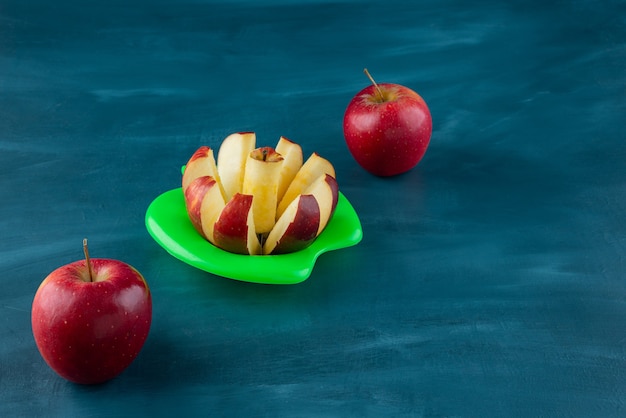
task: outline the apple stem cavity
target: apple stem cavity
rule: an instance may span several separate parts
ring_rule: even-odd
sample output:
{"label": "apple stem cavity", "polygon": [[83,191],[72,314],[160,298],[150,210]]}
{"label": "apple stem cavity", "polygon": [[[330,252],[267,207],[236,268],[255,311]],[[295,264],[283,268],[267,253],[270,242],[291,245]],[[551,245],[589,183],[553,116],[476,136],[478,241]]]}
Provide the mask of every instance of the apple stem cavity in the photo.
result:
{"label": "apple stem cavity", "polygon": [[385,98],[383,93],[381,89],[377,83],[375,81],[369,72],[367,68],[364,68],[364,72],[366,75],[370,80],[375,87],[379,96],[380,101],[381,103],[385,101]]}
{"label": "apple stem cavity", "polygon": [[91,263],[88,249],[87,238],[83,238],[83,249],[85,257],[89,275],[89,281],[91,282],[95,281],[93,279],[93,272]]}

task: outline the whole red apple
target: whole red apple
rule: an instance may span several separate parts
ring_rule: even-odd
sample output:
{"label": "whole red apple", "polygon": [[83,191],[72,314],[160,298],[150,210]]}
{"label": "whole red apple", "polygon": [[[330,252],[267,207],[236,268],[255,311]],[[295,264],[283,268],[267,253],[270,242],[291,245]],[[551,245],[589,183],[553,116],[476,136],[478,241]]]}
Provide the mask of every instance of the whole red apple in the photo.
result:
{"label": "whole red apple", "polygon": [[424,155],[429,144],[432,131],[432,119],[430,111],[424,99],[414,91],[402,85],[387,83],[377,84],[365,68],[366,73],[373,83],[359,92],[350,102],[345,112],[343,124],[344,136],[348,147],[355,160],[366,170],[375,175],[382,176],[392,176],[406,172],[415,167]]}
{"label": "whole red apple", "polygon": [[61,376],[73,382],[83,384],[97,384],[111,379],[126,369],[139,353],[149,333],[152,315],[152,304],[151,293],[145,280],[136,269],[118,260],[96,258],[90,260],[85,239],[84,244],[85,259],[60,267],[49,274],[40,285],[33,300],[31,316],[33,334],[38,348],[46,363]]}

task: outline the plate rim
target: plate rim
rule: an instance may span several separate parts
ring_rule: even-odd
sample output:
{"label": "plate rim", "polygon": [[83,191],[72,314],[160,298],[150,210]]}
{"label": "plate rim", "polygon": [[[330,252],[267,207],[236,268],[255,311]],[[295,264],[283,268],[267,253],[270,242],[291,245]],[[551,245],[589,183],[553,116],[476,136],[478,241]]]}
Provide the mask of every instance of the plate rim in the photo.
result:
{"label": "plate rim", "polygon": [[[151,201],[146,211],[145,226],[152,238],[172,256],[183,262],[196,268],[218,276],[240,281],[263,284],[297,284],[309,278],[318,259],[324,253],[354,246],[362,240],[363,232],[359,217],[354,208],[343,193],[339,192],[337,208],[325,230],[309,247],[294,253],[278,255],[243,255],[230,253],[216,247],[198,234],[193,227],[186,213],[182,188],[178,187],[164,192]],[[190,233],[190,227],[198,238],[194,243],[201,246],[222,259],[220,263],[202,258],[174,238],[171,231],[164,227],[160,221],[161,214],[157,213],[168,200],[177,200],[182,204],[177,207],[168,207],[168,212],[174,217],[181,217],[181,211],[185,214],[184,233]],[[352,225],[348,233],[339,240],[328,242],[322,238],[329,228],[336,228],[342,219]],[[248,267],[242,270],[236,267],[244,258]],[[250,274],[250,259],[255,273]],[[272,275],[257,273],[272,270]],[[277,259],[288,262],[284,263],[276,263]],[[302,266],[294,268],[298,264]]]}

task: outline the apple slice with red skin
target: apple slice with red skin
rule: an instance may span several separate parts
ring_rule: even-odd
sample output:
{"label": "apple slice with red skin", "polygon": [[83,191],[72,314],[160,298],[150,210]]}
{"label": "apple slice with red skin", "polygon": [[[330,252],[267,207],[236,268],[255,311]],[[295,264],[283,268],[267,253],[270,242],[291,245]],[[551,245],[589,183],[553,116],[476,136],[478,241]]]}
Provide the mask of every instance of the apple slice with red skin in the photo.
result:
{"label": "apple slice with red skin", "polygon": [[199,177],[210,176],[214,178],[218,183],[223,195],[224,195],[223,187],[222,187],[213,152],[211,148],[207,146],[202,146],[196,150],[187,163],[184,170],[182,178],[182,188],[184,192],[192,181]]}
{"label": "apple slice with red skin", "polygon": [[229,201],[236,193],[240,193],[242,190],[245,167],[249,154],[255,149],[256,137],[255,132],[243,132],[232,134],[225,138],[219,149],[217,159],[217,168],[225,195],[225,201]]}
{"label": "apple slice with red skin", "polygon": [[259,254],[264,253],[279,254],[297,251],[308,246],[325,228],[333,214],[338,200],[338,189],[334,168],[330,162],[315,152],[303,163],[301,146],[281,136],[276,148],[263,147],[247,152],[257,142],[254,132],[243,132],[230,135],[222,142],[216,163],[211,148],[204,146],[199,148],[189,160],[183,173],[183,189],[185,203],[191,224],[207,240],[218,247],[230,252],[242,254]]}
{"label": "apple slice with red skin", "polygon": [[202,176],[193,180],[184,191],[184,198],[187,211],[190,220],[195,229],[205,238],[208,239],[203,230],[202,217],[202,207],[205,197],[209,196],[207,200],[213,203],[210,205],[206,204],[205,212],[210,209],[215,210],[220,210],[219,207],[223,207],[225,204],[216,180],[210,176]]}
{"label": "apple slice with red skin", "polygon": [[328,174],[323,174],[303,193],[306,195],[312,195],[316,198],[320,211],[320,220],[317,235],[319,235],[325,228],[333,214],[338,202],[338,184],[335,178]]}
{"label": "apple slice with red skin", "polygon": [[202,201],[202,204],[200,210],[202,233],[208,240],[210,242],[215,245],[214,234],[214,228],[215,224],[226,204],[219,188],[214,186],[207,192]]}
{"label": "apple slice with red skin", "polygon": [[294,142],[282,136],[281,136],[275,149],[283,158],[282,168],[279,177],[277,196],[277,202],[280,202],[288,188],[303,164],[303,157],[302,148]]}
{"label": "apple slice with red skin", "polygon": [[277,207],[276,212],[276,217],[279,218],[293,199],[294,199],[299,195],[304,193],[307,188],[311,186],[312,183],[316,181],[319,176],[323,174],[328,174],[335,178],[336,178],[335,170],[332,164],[327,160],[314,152],[305,162],[295,176]]}
{"label": "apple slice with red skin", "polygon": [[218,218],[213,227],[213,239],[216,246],[224,250],[232,253],[256,255],[261,253],[261,246],[255,230],[253,208],[253,196],[239,193],[236,193],[221,211]]}
{"label": "apple slice with red skin", "polygon": [[246,164],[243,184],[242,193],[254,196],[254,203],[253,207],[254,217],[254,222],[257,234],[263,234],[269,232],[273,227],[276,221],[277,191],[283,157],[271,147],[262,147],[254,150],[250,153]]}
{"label": "apple slice with red skin", "polygon": [[320,208],[314,195],[298,195],[285,210],[283,214],[278,220],[264,242],[263,250],[263,254],[272,254],[272,255],[289,253],[301,250],[309,246],[316,239],[320,221]]}

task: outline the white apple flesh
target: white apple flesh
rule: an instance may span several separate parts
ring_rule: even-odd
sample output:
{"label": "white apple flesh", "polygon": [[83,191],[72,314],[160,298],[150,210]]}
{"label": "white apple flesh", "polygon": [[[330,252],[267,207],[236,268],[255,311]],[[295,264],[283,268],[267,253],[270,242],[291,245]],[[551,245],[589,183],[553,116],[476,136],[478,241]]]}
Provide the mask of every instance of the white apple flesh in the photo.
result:
{"label": "white apple flesh", "polygon": [[281,136],[275,148],[267,147],[254,148],[257,139],[253,132],[242,132],[227,136],[220,147],[216,164],[211,148],[204,146],[199,148],[188,161],[183,174],[183,192],[186,208],[190,221],[199,234],[214,245],[229,252],[240,254],[283,254],[305,248],[326,228],[337,206],[339,192],[333,165],[315,152],[303,163],[302,147],[292,141]]}
{"label": "white apple flesh", "polygon": [[192,181],[199,177],[207,176],[211,176],[217,181],[221,191],[224,195],[223,187],[220,180],[213,151],[209,146],[202,146],[192,155],[185,166],[182,179],[182,188],[184,192]]}
{"label": "white apple flesh", "polygon": [[335,178],[336,176],[333,165],[326,159],[314,152],[305,162],[295,176],[277,207],[276,212],[276,217],[279,218],[283,213],[291,202],[299,195],[305,192],[306,189],[311,186],[312,183],[323,174],[328,174]]}
{"label": "white apple flesh", "polygon": [[303,157],[302,148],[294,142],[286,138],[281,136],[278,143],[277,142],[276,151],[284,158],[279,179],[277,194],[277,203],[281,200],[288,188],[303,164]]}
{"label": "white apple flesh", "polygon": [[227,202],[237,193],[242,191],[244,172],[245,174],[245,167],[249,154],[255,149],[256,137],[255,133],[251,132],[233,133],[225,138],[219,148],[217,160],[217,169],[222,183],[225,196],[224,197]]}
{"label": "white apple flesh", "polygon": [[275,216],[276,212],[278,183],[283,160],[282,156],[269,146],[256,149],[250,153],[245,168],[245,172],[242,193],[252,195],[254,198],[253,210],[254,216],[254,222],[257,234],[263,234],[272,230],[276,220]]}

